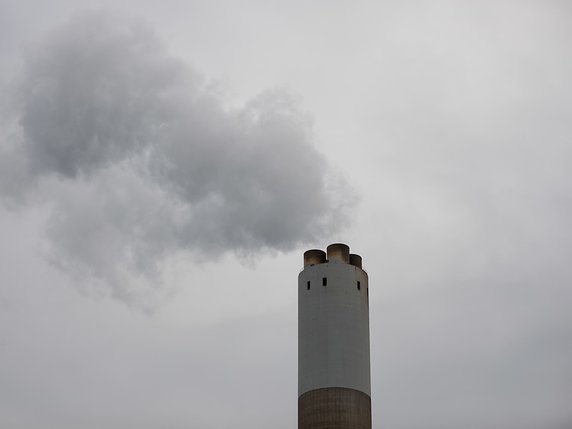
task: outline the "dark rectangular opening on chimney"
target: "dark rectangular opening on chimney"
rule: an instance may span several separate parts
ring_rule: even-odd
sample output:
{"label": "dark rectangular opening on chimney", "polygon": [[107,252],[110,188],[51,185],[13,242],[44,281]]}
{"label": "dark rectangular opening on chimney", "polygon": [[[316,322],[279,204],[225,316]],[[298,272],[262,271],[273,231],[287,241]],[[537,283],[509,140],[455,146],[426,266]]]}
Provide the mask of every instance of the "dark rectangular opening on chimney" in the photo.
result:
{"label": "dark rectangular opening on chimney", "polygon": [[327,286],[327,277],[323,277],[322,280],[322,284],[323,286]]}

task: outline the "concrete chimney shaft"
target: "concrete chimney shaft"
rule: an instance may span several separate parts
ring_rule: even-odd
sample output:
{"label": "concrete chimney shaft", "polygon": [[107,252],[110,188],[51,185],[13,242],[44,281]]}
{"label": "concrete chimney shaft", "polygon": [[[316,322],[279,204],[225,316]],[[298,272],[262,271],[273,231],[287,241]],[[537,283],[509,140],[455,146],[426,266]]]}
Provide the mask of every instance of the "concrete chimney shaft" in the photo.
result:
{"label": "concrete chimney shaft", "polygon": [[304,268],[298,279],[298,295],[299,299],[298,316],[298,429],[371,429],[370,368],[368,290],[368,275],[362,268],[362,258],[358,255],[350,254],[348,245],[337,243],[327,247],[327,261],[321,250],[312,250],[304,253]]}

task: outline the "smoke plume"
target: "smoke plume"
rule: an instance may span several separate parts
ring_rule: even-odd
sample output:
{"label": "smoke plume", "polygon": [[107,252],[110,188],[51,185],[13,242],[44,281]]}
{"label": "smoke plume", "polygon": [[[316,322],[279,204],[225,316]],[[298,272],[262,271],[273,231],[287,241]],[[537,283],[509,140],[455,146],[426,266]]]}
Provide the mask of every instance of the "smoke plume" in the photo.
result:
{"label": "smoke plume", "polygon": [[28,57],[18,85],[13,85],[10,112],[4,115],[5,128],[2,136],[1,189],[5,199],[32,204],[41,200],[52,207],[47,232],[53,261],[69,272],[86,274],[110,284],[113,295],[126,299],[133,291],[126,289],[125,275],[152,276],[162,261],[178,251],[193,251],[208,260],[228,251],[244,256],[263,251],[284,251],[334,231],[343,223],[344,210],[352,199],[351,192],[312,144],[311,121],[287,94],[275,90],[263,93],[239,108],[230,108],[204,77],[170,54],[147,26],[98,12],[79,15],[48,36]]}

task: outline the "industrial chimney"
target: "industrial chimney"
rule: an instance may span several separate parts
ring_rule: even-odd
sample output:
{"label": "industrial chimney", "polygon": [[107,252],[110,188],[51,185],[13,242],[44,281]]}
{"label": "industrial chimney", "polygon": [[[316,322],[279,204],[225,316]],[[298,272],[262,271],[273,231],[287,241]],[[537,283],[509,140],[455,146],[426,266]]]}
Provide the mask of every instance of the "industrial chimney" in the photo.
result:
{"label": "industrial chimney", "polygon": [[298,279],[298,429],[371,429],[370,367],[368,288],[368,275],[362,268],[361,256],[351,254],[347,245],[338,243],[327,246],[327,254],[321,250],[309,250],[304,253],[304,268]]}

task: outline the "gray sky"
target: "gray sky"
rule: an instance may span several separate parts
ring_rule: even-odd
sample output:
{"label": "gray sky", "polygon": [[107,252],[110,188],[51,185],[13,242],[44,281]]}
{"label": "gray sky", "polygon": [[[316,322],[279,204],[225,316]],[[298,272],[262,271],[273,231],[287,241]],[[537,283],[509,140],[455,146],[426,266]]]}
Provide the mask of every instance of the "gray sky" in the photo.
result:
{"label": "gray sky", "polygon": [[371,287],[372,400],[374,428],[567,429],[572,425],[572,229],[572,180],[570,173],[572,122],[572,7],[565,1],[308,2],[294,1],[128,1],[118,8],[112,1],[0,1],[0,193],[0,428],[291,428],[296,426],[296,281],[304,250],[342,240],[363,256]]}

